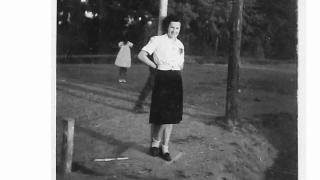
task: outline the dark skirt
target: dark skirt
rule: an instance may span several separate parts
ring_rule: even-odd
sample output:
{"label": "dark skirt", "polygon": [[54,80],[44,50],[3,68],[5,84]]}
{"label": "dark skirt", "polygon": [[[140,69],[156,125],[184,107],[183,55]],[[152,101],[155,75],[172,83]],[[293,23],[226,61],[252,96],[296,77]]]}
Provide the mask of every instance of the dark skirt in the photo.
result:
{"label": "dark skirt", "polygon": [[180,71],[175,71],[171,70],[167,71],[157,70],[155,74],[154,87],[153,86],[151,105],[149,123],[158,124],[158,125],[165,124],[175,124],[179,123],[182,119],[183,103],[183,93],[181,73]]}

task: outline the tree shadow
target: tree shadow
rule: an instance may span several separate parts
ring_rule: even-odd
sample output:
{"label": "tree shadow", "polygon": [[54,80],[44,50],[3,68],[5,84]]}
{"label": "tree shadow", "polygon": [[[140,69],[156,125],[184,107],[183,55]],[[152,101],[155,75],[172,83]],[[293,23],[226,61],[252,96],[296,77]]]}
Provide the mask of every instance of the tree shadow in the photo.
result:
{"label": "tree shadow", "polygon": [[[121,110],[129,112],[132,112],[132,109],[131,108],[127,108],[122,106],[120,106],[113,104],[107,102],[99,99],[94,99],[82,96],[75,93],[69,92],[62,89],[58,89],[60,90],[67,94],[72,95],[72,96],[87,100],[95,103],[104,105],[112,108]],[[105,96],[108,97],[113,97],[111,96]]]}
{"label": "tree shadow", "polygon": [[[115,98],[121,100],[127,101],[133,103],[135,102],[135,99],[126,97],[117,96],[112,94],[108,92],[107,91],[114,91],[116,90],[106,86],[102,88],[108,90],[106,91],[104,91],[95,89],[91,89],[84,87],[82,87],[78,85],[70,84],[65,82],[61,82],[56,84],[60,85],[58,86],[63,86],[71,89],[75,89],[86,93],[94,93],[92,94],[108,97]],[[119,91],[116,92],[119,93]]]}
{"label": "tree shadow", "polygon": [[127,142],[119,140],[110,135],[104,135],[97,132],[88,128],[82,127],[78,125],[76,125],[76,130],[80,132],[82,132],[90,136],[91,137],[96,139],[100,141],[107,142],[107,143],[115,146],[116,148],[111,152],[118,156],[130,148],[132,148],[141,152],[145,154],[148,154],[148,148],[138,144],[135,142]]}

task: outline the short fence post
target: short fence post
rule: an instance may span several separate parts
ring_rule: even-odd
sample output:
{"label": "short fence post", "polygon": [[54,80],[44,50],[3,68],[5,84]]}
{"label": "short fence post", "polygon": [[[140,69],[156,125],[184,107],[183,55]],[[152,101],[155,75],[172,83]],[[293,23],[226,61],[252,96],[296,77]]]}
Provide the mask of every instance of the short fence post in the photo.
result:
{"label": "short fence post", "polygon": [[69,173],[71,172],[72,164],[73,151],[74,137],[74,130],[75,120],[71,118],[63,118],[63,126],[62,153],[62,159],[61,164],[62,162],[63,173]]}

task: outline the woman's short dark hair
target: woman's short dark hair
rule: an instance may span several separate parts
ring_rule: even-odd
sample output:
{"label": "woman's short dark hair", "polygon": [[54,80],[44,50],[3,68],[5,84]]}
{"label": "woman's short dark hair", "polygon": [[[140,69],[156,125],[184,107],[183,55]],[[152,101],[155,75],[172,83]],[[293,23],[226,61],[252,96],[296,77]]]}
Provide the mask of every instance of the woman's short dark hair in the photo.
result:
{"label": "woman's short dark hair", "polygon": [[181,23],[182,21],[180,17],[175,15],[170,15],[165,18],[164,19],[162,23],[162,30],[164,33],[168,31],[168,29],[170,22],[179,22]]}

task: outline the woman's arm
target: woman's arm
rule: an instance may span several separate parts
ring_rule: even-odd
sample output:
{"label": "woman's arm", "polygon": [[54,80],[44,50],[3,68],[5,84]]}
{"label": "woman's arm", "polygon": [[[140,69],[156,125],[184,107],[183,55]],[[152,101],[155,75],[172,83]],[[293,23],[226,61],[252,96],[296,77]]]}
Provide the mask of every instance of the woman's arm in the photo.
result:
{"label": "woman's arm", "polygon": [[157,66],[157,65],[148,58],[148,53],[146,51],[142,50],[141,50],[138,55],[138,59],[142,61],[144,63],[151,67],[155,68],[156,70]]}
{"label": "woman's arm", "polygon": [[184,67],[185,56],[184,55],[184,49],[180,48],[179,50],[180,52],[181,58],[182,56],[182,62],[181,60],[180,67],[182,71]]}

